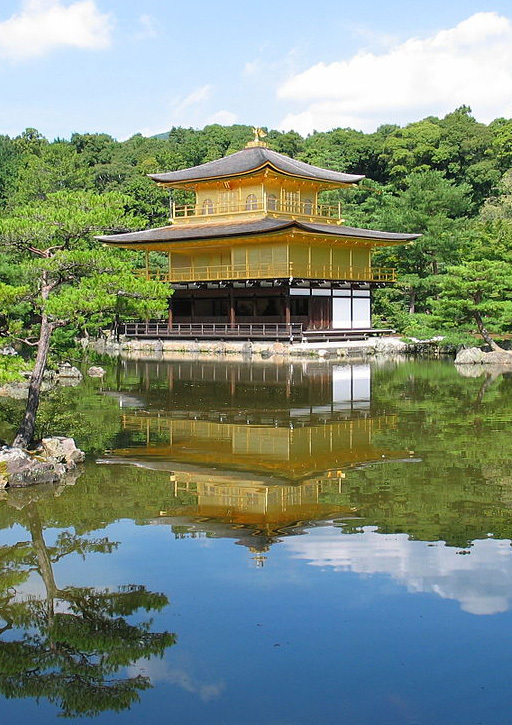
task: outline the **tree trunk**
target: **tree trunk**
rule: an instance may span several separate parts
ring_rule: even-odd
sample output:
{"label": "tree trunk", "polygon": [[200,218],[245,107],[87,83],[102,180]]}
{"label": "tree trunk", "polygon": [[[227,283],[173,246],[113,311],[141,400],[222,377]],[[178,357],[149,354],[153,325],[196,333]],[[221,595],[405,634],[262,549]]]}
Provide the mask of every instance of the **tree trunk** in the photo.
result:
{"label": "tree trunk", "polygon": [[482,320],[481,316],[479,312],[475,311],[474,313],[474,317],[480,334],[486,343],[490,346],[492,350],[501,352],[506,353],[512,355],[511,351],[506,350],[500,346],[493,340],[488,331],[485,327]]}
{"label": "tree trunk", "polygon": [[42,314],[40,334],[38,345],[38,350],[35,365],[30,380],[27,403],[24,418],[19,428],[13,443],[13,447],[21,448],[25,448],[31,443],[34,433],[36,416],[39,404],[40,394],[43,377],[46,367],[51,337],[54,327],[48,320],[46,313]]}
{"label": "tree trunk", "polygon": [[481,386],[476,398],[475,403],[476,408],[481,405],[483,398],[485,393],[489,387],[501,374],[501,372],[497,373],[487,373],[484,381]]}
{"label": "tree trunk", "polygon": [[409,293],[409,314],[414,314],[415,312],[415,306],[416,292],[414,288],[410,288]]}
{"label": "tree trunk", "polygon": [[45,585],[46,593],[48,624],[52,624],[54,613],[54,601],[58,593],[58,589],[55,581],[52,563],[49,554],[43,535],[43,529],[38,510],[36,505],[33,501],[26,509],[28,524],[33,544],[37,557],[39,573]]}

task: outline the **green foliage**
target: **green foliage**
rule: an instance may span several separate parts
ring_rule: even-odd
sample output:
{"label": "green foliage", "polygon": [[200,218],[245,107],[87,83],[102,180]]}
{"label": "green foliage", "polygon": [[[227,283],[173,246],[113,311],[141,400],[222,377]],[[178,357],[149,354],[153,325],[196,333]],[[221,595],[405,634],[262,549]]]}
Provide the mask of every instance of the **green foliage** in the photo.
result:
{"label": "green foliage", "polygon": [[14,189],[16,182],[18,170],[19,157],[19,153],[14,142],[7,136],[0,135],[0,210],[5,206]]}
{"label": "green foliage", "polygon": [[[510,168],[512,161],[512,120],[500,118],[487,125],[476,121],[467,106],[461,106],[443,118],[429,117],[402,127],[385,125],[370,134],[344,127],[303,137],[294,131],[284,133],[269,128],[267,139],[269,147],[310,164],[368,176],[356,189],[323,192],[323,202],[342,205],[347,225],[423,234],[413,245],[383,248],[374,255],[374,265],[395,267],[401,281],[393,293],[377,292],[375,314],[403,331],[408,313],[431,314],[446,269],[474,258],[479,243],[481,258],[497,259],[508,233],[498,222],[512,219]],[[35,239],[40,250],[59,245],[93,249],[92,233],[98,230],[112,232],[167,224],[168,216],[168,193],[148,179],[147,174],[198,165],[242,149],[253,136],[251,126],[211,124],[202,129],[172,127],[169,132],[149,139],[137,134],[122,143],[103,133],[76,133],[68,140],[50,142],[32,127],[15,139],[0,136],[0,208],[5,207],[0,234],[13,243],[0,267],[0,282],[21,287],[36,271],[23,263],[21,252]],[[9,311],[11,329],[34,325],[34,304],[19,297],[17,304],[0,305]],[[93,332],[102,326],[101,314],[85,309],[80,314],[82,321],[88,313],[87,329]],[[190,203],[190,192],[173,191],[176,204]],[[63,349],[74,338],[70,331],[58,333]],[[127,258],[126,267],[138,267],[135,253]],[[65,303],[65,294],[55,305]]]}
{"label": "green foliage", "polygon": [[449,326],[471,325],[483,326],[491,331],[503,333],[512,329],[512,264],[504,261],[485,260],[468,261],[448,269],[441,282],[441,290],[439,298],[433,302],[434,313]]}
{"label": "green foliage", "polygon": [[[117,231],[140,227],[142,220],[127,209],[130,199],[118,192],[110,192],[100,195],[90,191],[73,192],[61,191],[49,194],[43,201],[24,204],[13,209],[10,215],[0,220],[0,241],[15,260],[18,286],[0,282],[0,312],[3,316],[6,335],[20,336],[23,327],[25,338],[31,330],[37,335],[38,316],[44,313],[60,327],[64,325],[71,327],[73,336],[80,330],[94,332],[111,324],[114,318],[137,315],[147,316],[158,315],[165,309],[170,292],[166,285],[148,281],[133,274],[126,253],[100,247],[92,235],[101,231]],[[23,315],[18,304],[22,299],[29,305]],[[42,297],[42,279],[50,293]]]}
{"label": "green foliage", "polygon": [[0,385],[10,382],[20,380],[23,372],[28,370],[29,366],[28,362],[18,355],[13,356],[0,354]]}

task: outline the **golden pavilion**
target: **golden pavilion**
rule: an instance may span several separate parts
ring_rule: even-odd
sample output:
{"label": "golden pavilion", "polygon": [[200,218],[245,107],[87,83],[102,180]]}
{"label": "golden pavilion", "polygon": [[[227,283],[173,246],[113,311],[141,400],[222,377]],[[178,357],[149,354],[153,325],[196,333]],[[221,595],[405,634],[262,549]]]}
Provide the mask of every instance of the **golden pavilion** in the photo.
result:
{"label": "golden pavilion", "polygon": [[[378,231],[345,226],[341,205],[322,204],[321,191],[351,187],[365,177],[316,167],[271,150],[262,140],[262,132],[255,128],[255,139],[240,151],[219,159],[186,169],[149,175],[160,186],[194,192],[194,203],[177,205],[171,197],[170,222],[167,226],[142,231],[98,237],[106,244],[145,252],[147,278],[154,276],[169,282],[173,289],[168,318],[165,322],[127,326],[127,334],[163,337],[259,338],[324,339],[371,334],[371,297],[373,288],[396,281],[394,269],[372,267],[371,252],[377,247],[409,243],[420,235]],[[167,258],[165,269],[151,270],[150,252],[164,253]]]}

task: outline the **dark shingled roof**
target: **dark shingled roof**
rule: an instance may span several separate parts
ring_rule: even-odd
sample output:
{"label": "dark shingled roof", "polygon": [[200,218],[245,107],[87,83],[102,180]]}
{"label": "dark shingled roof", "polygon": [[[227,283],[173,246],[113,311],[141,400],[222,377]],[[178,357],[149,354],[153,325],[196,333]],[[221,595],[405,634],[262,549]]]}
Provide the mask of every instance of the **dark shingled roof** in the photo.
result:
{"label": "dark shingled roof", "polygon": [[108,244],[119,245],[141,245],[149,243],[176,243],[186,241],[194,241],[277,232],[294,227],[301,231],[365,240],[387,242],[391,244],[408,242],[418,238],[420,234],[395,233],[357,228],[347,226],[305,222],[296,220],[263,218],[256,220],[218,224],[184,225],[175,225],[135,232],[105,236],[98,236],[97,239]]}
{"label": "dark shingled roof", "polygon": [[155,181],[172,185],[205,180],[212,178],[221,178],[245,175],[267,166],[271,167],[286,175],[330,183],[347,184],[355,183],[363,179],[365,175],[356,175],[337,172],[310,165],[264,147],[250,147],[219,159],[186,169],[164,173],[148,174]]}

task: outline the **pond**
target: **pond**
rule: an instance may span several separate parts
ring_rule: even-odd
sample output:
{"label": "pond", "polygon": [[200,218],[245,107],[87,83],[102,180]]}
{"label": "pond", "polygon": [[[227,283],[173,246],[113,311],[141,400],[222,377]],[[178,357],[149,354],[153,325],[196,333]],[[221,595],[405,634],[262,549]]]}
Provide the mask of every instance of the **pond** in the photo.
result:
{"label": "pond", "polygon": [[287,363],[122,361],[103,378],[54,392],[41,408],[40,432],[71,433],[89,454],[82,470],[62,485],[5,491],[0,494],[0,707],[3,722],[54,723],[58,715],[98,723],[162,723],[234,725],[371,724],[500,725],[510,719],[512,659],[512,374],[457,368],[450,362],[430,361],[353,365],[324,362]]}

